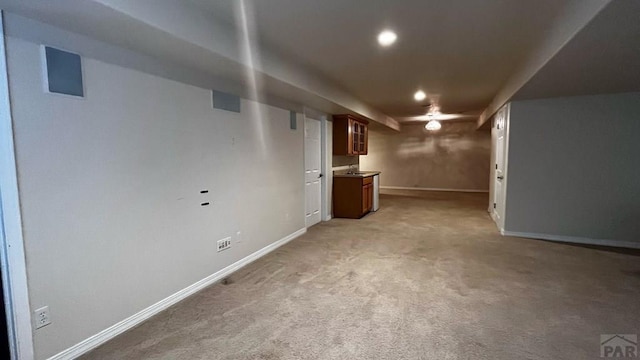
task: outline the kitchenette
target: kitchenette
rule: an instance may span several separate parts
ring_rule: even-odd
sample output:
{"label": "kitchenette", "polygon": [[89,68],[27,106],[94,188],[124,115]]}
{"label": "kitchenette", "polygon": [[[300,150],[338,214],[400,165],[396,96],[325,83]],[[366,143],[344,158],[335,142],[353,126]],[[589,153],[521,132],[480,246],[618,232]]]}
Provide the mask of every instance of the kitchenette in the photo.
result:
{"label": "kitchenette", "polygon": [[359,169],[358,156],[368,155],[368,120],[351,115],[333,115],[333,146],[334,166],[338,165],[333,173],[333,217],[358,219],[379,209],[379,187],[380,171]]}

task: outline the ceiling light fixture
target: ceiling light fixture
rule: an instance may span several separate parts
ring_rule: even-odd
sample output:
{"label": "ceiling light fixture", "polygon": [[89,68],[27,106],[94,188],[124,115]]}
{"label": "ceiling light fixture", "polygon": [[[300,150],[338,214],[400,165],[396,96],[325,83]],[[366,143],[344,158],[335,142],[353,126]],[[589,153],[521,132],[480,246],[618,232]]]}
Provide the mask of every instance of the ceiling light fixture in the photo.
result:
{"label": "ceiling light fixture", "polygon": [[386,47],[392,45],[397,40],[397,36],[396,33],[390,30],[384,30],[379,34],[377,39],[380,45],[384,47]]}
{"label": "ceiling light fixture", "polygon": [[435,131],[440,130],[442,125],[441,124],[439,121],[435,120],[431,120],[425,125],[425,129],[429,131]]}
{"label": "ceiling light fixture", "polygon": [[441,129],[441,123],[437,120],[439,116],[443,115],[440,112],[440,107],[436,104],[432,104],[429,108],[429,109],[426,115],[427,119],[429,119],[429,122],[425,125],[425,129],[429,131],[436,131]]}
{"label": "ceiling light fixture", "polygon": [[425,99],[426,97],[426,95],[424,91],[420,90],[414,94],[414,99],[417,101],[421,101]]}

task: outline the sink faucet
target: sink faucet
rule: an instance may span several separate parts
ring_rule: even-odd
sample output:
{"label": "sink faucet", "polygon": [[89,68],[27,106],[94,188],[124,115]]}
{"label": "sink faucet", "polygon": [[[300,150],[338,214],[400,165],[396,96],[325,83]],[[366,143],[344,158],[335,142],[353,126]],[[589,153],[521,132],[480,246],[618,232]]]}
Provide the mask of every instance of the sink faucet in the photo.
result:
{"label": "sink faucet", "polygon": [[355,164],[350,164],[348,169],[347,174],[354,174],[356,171],[354,169]]}

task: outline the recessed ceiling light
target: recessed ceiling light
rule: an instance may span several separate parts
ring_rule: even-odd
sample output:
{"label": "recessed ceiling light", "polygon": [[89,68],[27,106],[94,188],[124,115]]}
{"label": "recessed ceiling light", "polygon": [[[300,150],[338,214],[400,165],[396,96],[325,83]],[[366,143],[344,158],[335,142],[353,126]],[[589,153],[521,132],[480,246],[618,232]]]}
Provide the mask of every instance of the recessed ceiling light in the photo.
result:
{"label": "recessed ceiling light", "polygon": [[383,30],[378,36],[378,41],[380,45],[385,47],[388,46],[392,45],[397,39],[397,34],[394,32],[390,30]]}
{"label": "recessed ceiling light", "polygon": [[417,101],[421,101],[425,99],[426,97],[426,95],[424,91],[420,90],[414,94],[414,99]]}

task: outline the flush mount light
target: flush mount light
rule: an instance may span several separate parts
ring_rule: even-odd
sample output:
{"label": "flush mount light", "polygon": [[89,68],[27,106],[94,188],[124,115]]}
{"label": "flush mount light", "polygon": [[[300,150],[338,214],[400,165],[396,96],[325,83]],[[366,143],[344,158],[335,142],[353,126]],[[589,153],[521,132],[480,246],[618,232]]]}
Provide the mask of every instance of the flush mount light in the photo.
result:
{"label": "flush mount light", "polygon": [[378,41],[380,45],[386,47],[391,45],[397,40],[397,36],[396,33],[390,30],[383,30],[378,36]]}
{"label": "flush mount light", "polygon": [[414,99],[417,101],[421,101],[425,99],[426,97],[426,95],[424,91],[420,90],[414,94]]}
{"label": "flush mount light", "polygon": [[435,120],[431,120],[425,125],[425,129],[429,131],[436,131],[440,129],[441,129],[441,124],[440,122]]}

